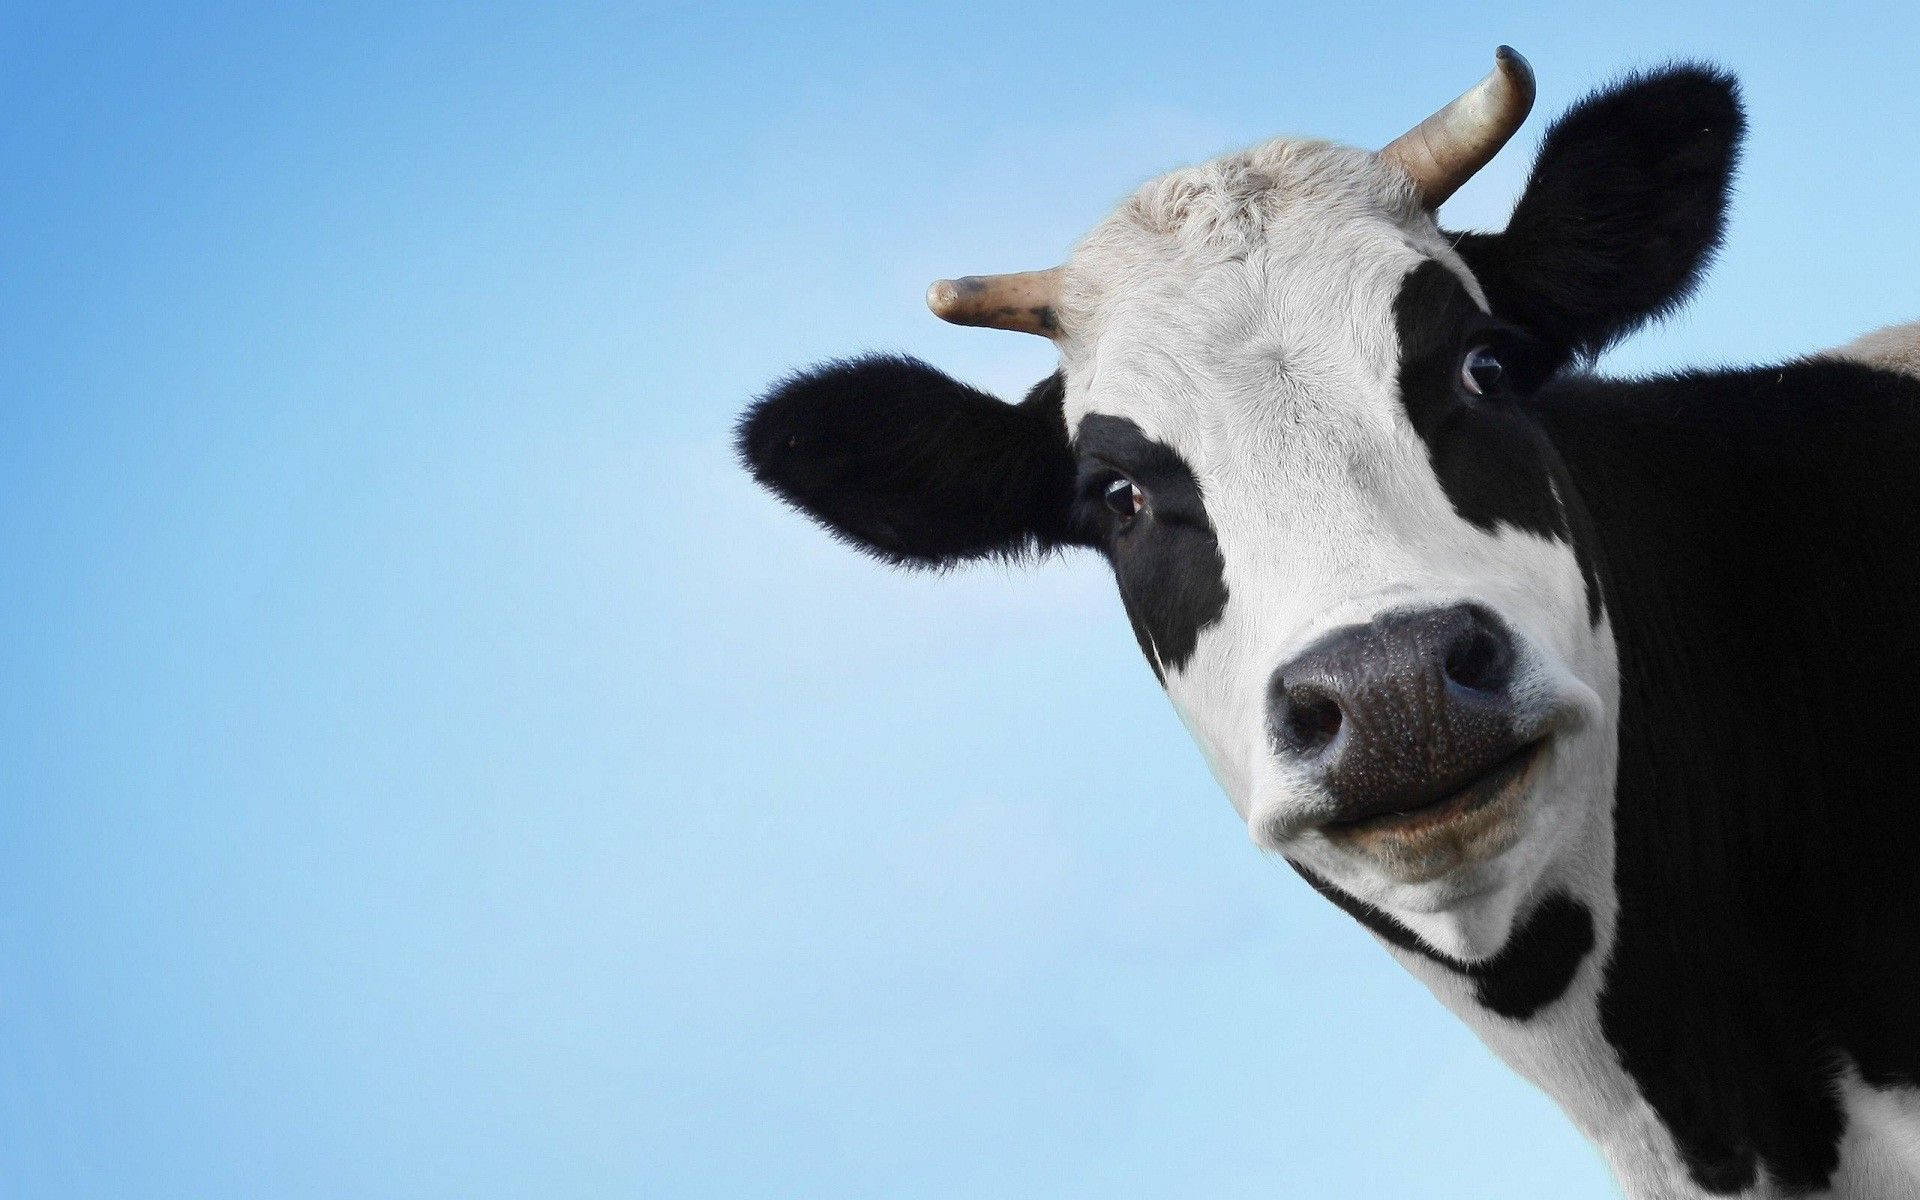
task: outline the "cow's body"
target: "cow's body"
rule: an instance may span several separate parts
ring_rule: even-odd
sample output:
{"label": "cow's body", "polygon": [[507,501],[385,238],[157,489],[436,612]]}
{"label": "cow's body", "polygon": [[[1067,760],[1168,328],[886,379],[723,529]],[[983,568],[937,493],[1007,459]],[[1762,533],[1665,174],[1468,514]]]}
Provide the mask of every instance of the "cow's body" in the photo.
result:
{"label": "cow's body", "polygon": [[1636,79],[1580,105],[1548,135],[1527,192],[1503,234],[1447,235],[1431,211],[1505,137],[1446,141],[1531,79],[1505,55],[1496,77],[1379,155],[1311,141],[1278,141],[1152,182],[1083,242],[1063,271],[951,285],[940,304],[1056,341],[1062,369],[1014,407],[908,359],[864,359],[796,377],[760,403],[741,427],[742,452],[760,480],[858,546],[893,561],[928,564],[1078,544],[1108,557],[1142,649],[1258,845],[1276,852],[1371,931],[1509,1063],[1550,1093],[1598,1144],[1633,1197],[1920,1196],[1920,806],[1905,770],[1920,663],[1920,570],[1909,551],[1920,494],[1920,336],[1887,330],[1819,360],[1624,382],[1574,371],[1583,359],[1683,298],[1717,241],[1741,120],[1729,79],[1696,67]]}
{"label": "cow's body", "polygon": [[[1593,950],[1575,957],[1563,949],[1587,943],[1578,921],[1506,965],[1564,993],[1522,1021],[1492,1013],[1469,978],[1403,946],[1393,952],[1509,1063],[1547,1090],[1606,1153],[1632,1197],[1722,1195],[1920,1196],[1920,866],[1920,810],[1908,758],[1917,722],[1904,696],[1920,676],[1920,564],[1908,551],[1920,497],[1920,379],[1851,362],[1814,360],[1773,367],[1627,382],[1574,377],[1541,393],[1539,414],[1586,503],[1621,666],[1620,748],[1608,863],[1564,886],[1593,917]],[[1892,332],[1848,353],[1898,367],[1904,339]]]}

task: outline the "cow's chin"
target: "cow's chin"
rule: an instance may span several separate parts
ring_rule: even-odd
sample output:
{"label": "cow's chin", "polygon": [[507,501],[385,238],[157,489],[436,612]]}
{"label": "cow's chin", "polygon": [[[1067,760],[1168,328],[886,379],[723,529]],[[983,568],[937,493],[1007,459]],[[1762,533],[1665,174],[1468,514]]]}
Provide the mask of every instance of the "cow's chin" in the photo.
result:
{"label": "cow's chin", "polygon": [[1439,952],[1468,962],[1486,958],[1503,946],[1521,905],[1563,846],[1590,799],[1580,794],[1583,773],[1578,767],[1593,729],[1564,729],[1538,739],[1512,761],[1430,808],[1351,826],[1322,826],[1306,829],[1269,846],[1347,894],[1396,919]]}

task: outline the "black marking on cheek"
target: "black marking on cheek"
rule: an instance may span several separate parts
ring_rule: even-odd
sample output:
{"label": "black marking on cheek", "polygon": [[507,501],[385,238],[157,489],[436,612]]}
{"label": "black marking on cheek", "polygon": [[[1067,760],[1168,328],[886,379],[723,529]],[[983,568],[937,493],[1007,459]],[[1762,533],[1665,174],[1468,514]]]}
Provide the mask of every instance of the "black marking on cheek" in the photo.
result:
{"label": "black marking on cheek", "polygon": [[1166,672],[1184,667],[1195,651],[1200,633],[1221,620],[1228,599],[1224,563],[1195,472],[1171,447],[1147,437],[1133,421],[1104,414],[1090,414],[1081,420],[1075,441],[1084,473],[1120,470],[1141,487],[1149,499],[1146,508],[1132,522],[1120,527],[1084,486],[1081,490],[1079,523],[1088,531],[1097,526],[1105,531],[1098,538],[1087,533],[1085,539],[1101,546],[1109,559],[1135,636],[1155,675],[1164,685]]}
{"label": "black marking on cheek", "polygon": [[1391,915],[1357,898],[1289,858],[1288,863],[1316,890],[1393,947],[1421,955],[1468,978],[1474,985],[1476,1001],[1497,1015],[1523,1022],[1564,995],[1595,943],[1594,923],[1588,907],[1566,892],[1551,892],[1513,929],[1505,945],[1492,958],[1469,964],[1439,952]]}
{"label": "black marking on cheek", "polygon": [[1593,545],[1577,491],[1543,430],[1513,400],[1470,401],[1456,389],[1460,359],[1486,320],[1456,277],[1440,263],[1429,258],[1405,276],[1394,307],[1401,354],[1398,382],[1402,401],[1413,427],[1425,444],[1435,476],[1459,517],[1490,534],[1503,524],[1571,547],[1584,582],[1589,623],[1598,624],[1603,604]]}

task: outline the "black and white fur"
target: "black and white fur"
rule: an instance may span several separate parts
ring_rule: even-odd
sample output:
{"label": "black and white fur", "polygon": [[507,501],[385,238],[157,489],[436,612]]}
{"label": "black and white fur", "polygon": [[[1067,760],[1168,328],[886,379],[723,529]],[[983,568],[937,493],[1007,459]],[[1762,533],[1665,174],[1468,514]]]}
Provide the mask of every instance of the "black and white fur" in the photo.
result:
{"label": "black and white fur", "polygon": [[[1108,556],[1142,649],[1252,834],[1365,924],[1504,1059],[1546,1090],[1603,1150],[1630,1197],[1920,1196],[1920,803],[1904,769],[1920,670],[1920,578],[1908,532],[1920,498],[1920,338],[1894,331],[1819,360],[1637,380],[1596,379],[1577,368],[1620,337],[1683,301],[1718,243],[1743,120],[1731,80],[1708,67],[1683,66],[1629,79],[1571,109],[1550,132],[1506,231],[1459,236],[1438,229],[1406,178],[1368,152],[1287,138],[1154,180],[1092,233],[1067,263],[1057,373],[1011,406],[907,358],[832,363],[779,385],[742,419],[739,448],[757,479],[856,546],[894,562],[926,566],[1084,545]],[[1519,690],[1558,730],[1521,808],[1486,836],[1441,861],[1385,857],[1324,836],[1325,797],[1272,750],[1265,704],[1274,668],[1328,632],[1391,612],[1465,602],[1495,612],[1519,643]],[[1495,393],[1462,390],[1462,356],[1490,346],[1507,369]],[[1144,507],[1122,519],[1102,499],[1130,482]]]}

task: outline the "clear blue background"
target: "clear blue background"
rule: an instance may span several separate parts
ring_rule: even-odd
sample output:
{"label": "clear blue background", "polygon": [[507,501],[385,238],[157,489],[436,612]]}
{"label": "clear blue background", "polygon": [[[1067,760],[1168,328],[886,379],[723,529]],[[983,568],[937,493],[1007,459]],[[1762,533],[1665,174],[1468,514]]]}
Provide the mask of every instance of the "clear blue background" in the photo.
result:
{"label": "clear blue background", "polygon": [[1690,313],[1614,356],[1621,369],[1792,355],[1920,314],[1914,9],[1679,8],[1020,4],[821,8],[325,9],[8,7],[0,23],[0,1195],[28,1197],[1518,1197],[1610,1195],[1601,1164],[1542,1097],[1509,1074],[1358,929],[1252,848],[1139,658],[1096,562],[908,576],[866,563],[753,491],[728,459],[728,425],[745,400],[789,368],[862,349],[906,349],[1010,394],[1050,369],[1040,340],[941,327],[918,298],[937,276],[1048,265],[1138,181],[1284,130],[1378,145],[1480,76],[1500,40],[1527,52],[1541,76],[1539,117],[1447,211],[1454,224],[1498,225],[1546,116],[1625,67],[1704,54],[1743,76],[1754,128],[1726,255]]}

